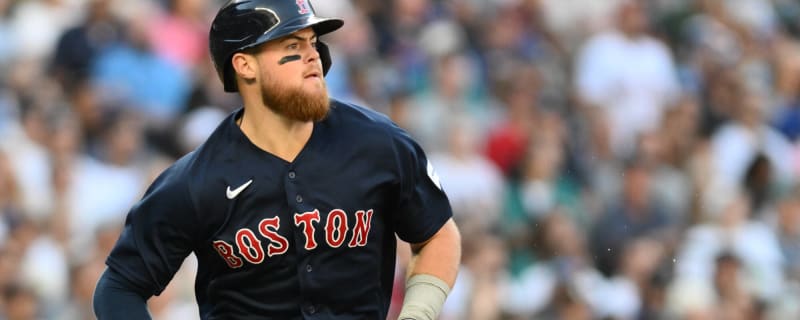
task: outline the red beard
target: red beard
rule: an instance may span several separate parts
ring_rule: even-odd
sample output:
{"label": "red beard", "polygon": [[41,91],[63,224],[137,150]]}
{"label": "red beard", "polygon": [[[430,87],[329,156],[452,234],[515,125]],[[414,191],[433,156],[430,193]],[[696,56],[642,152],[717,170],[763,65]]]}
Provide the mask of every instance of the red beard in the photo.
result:
{"label": "red beard", "polygon": [[298,88],[280,88],[276,85],[265,85],[262,91],[262,103],[278,114],[290,119],[305,122],[311,121],[315,122],[320,121],[326,117],[329,110],[330,101],[323,81],[323,90],[321,94],[309,94]]}

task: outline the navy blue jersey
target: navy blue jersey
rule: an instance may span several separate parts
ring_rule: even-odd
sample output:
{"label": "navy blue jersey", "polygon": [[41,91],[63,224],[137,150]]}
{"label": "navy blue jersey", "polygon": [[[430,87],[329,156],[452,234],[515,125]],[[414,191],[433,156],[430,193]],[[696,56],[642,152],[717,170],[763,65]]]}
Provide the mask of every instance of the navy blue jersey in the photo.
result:
{"label": "navy blue jersey", "polygon": [[260,149],[250,142],[235,123],[243,111],[239,110],[226,118],[203,145],[179,160],[158,177],[128,215],[121,237],[107,260],[107,265],[147,294],[160,294],[188,254],[195,252],[199,263],[195,289],[202,319],[385,319],[390,302],[395,264],[395,234],[405,241],[419,243],[429,239],[452,215],[448,200],[422,150],[407,134],[382,115],[368,109],[332,100],[328,118],[315,124],[311,138],[293,162],[288,162]]}

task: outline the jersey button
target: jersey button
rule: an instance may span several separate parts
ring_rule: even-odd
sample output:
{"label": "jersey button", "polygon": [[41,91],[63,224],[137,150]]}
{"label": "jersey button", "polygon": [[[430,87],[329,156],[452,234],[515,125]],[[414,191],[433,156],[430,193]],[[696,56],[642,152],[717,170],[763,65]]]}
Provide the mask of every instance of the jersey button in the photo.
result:
{"label": "jersey button", "polygon": [[290,171],[288,174],[289,179],[295,179],[296,175],[294,171]]}
{"label": "jersey button", "polygon": [[313,268],[310,264],[306,266],[306,271],[310,273],[311,272],[313,271]]}
{"label": "jersey button", "polygon": [[303,200],[302,196],[298,195],[296,197],[296,202],[301,203],[303,202]]}

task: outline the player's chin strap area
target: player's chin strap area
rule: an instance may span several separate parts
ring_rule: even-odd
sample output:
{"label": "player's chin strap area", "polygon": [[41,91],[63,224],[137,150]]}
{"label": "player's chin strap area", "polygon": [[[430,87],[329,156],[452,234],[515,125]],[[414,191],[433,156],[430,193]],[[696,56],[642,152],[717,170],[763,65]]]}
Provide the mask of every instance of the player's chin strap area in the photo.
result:
{"label": "player's chin strap area", "polygon": [[434,276],[423,274],[411,276],[406,283],[406,291],[402,308],[397,320],[436,320],[439,314],[450,290],[449,286],[442,280]]}

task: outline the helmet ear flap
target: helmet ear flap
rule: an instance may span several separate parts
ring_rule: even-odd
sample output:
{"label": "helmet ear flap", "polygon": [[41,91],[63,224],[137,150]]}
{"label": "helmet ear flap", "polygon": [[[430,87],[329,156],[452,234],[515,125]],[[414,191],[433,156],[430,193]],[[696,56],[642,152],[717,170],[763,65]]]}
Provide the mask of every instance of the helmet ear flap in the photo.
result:
{"label": "helmet ear flap", "polygon": [[222,79],[224,91],[229,92],[238,92],[238,86],[236,82],[236,77],[235,72],[231,63],[232,62],[227,62],[227,65],[223,66],[223,70]]}
{"label": "helmet ear flap", "polygon": [[316,41],[316,49],[319,54],[323,69],[323,76],[326,75],[332,64],[332,61],[330,55],[329,49],[327,45],[321,41]]}

